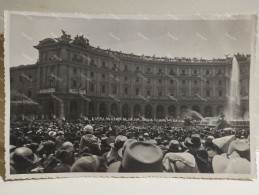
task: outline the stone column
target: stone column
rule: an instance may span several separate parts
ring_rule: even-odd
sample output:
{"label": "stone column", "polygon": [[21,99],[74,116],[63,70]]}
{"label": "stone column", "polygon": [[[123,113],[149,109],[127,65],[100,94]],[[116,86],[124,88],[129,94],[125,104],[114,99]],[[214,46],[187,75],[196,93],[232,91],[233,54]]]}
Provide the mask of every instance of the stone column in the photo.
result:
{"label": "stone column", "polygon": [[157,104],[155,103],[151,106],[153,106],[153,114],[155,120],[157,116],[156,115],[156,108]]}
{"label": "stone column", "polygon": [[86,112],[85,113],[88,118],[89,112],[89,103],[90,102],[86,101],[85,106],[85,110]]}
{"label": "stone column", "polygon": [[118,116],[121,117],[122,117],[122,103],[120,102],[118,102]]}
{"label": "stone column", "polygon": [[99,117],[99,109],[100,103],[98,102],[96,102],[96,116]]}
{"label": "stone column", "polygon": [[176,118],[180,117],[180,106],[179,105],[175,105],[176,111],[175,112]]}
{"label": "stone column", "polygon": [[41,67],[39,66],[37,66],[37,78],[35,79],[36,81],[36,91],[39,91],[40,88],[41,78],[42,80],[40,72]]}
{"label": "stone column", "polygon": [[142,99],[140,103],[141,111],[141,115],[145,115],[144,111],[145,109],[145,105]]}
{"label": "stone column", "polygon": [[61,102],[60,103],[60,115],[58,115],[62,118],[65,117],[64,103],[63,101]]}
{"label": "stone column", "polygon": [[110,116],[111,112],[111,104],[113,103],[107,102],[107,116]]}
{"label": "stone column", "polygon": [[168,108],[167,104],[162,105],[164,106],[164,111],[165,117],[168,116]]}
{"label": "stone column", "polygon": [[133,115],[133,109],[134,103],[129,103],[129,115],[132,119]]}

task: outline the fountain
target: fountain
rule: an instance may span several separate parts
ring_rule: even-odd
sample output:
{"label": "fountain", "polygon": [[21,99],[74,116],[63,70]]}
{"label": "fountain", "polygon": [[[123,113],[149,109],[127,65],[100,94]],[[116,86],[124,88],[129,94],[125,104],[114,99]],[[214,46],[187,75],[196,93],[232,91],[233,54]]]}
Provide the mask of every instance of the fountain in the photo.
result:
{"label": "fountain", "polygon": [[227,112],[227,116],[228,120],[231,120],[236,119],[239,114],[240,104],[240,83],[239,78],[240,76],[239,65],[235,56],[234,55],[232,62],[232,70],[230,82],[230,93],[228,97]]}
{"label": "fountain", "polygon": [[204,119],[202,115],[198,112],[190,109],[187,109],[187,111],[186,115],[191,118],[195,119],[202,120]]}

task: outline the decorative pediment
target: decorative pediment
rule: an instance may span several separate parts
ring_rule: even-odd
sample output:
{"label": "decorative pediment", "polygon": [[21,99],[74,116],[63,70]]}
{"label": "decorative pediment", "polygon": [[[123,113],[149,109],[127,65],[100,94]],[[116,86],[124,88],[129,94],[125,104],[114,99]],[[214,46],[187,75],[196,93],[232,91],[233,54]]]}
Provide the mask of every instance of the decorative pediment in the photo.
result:
{"label": "decorative pediment", "polygon": [[53,39],[51,38],[47,38],[39,42],[38,46],[41,46],[50,45],[54,43],[55,43],[57,42]]}

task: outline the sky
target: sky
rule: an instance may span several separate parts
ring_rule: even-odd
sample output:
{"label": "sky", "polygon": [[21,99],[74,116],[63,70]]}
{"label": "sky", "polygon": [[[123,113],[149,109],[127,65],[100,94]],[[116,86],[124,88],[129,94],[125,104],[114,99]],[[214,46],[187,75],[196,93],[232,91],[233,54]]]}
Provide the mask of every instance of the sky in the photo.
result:
{"label": "sky", "polygon": [[34,64],[38,58],[38,51],[33,46],[37,45],[40,41],[46,38],[56,38],[62,35],[61,28],[68,33],[73,38],[77,35],[83,35],[89,39],[90,45],[104,49],[109,49],[126,53],[133,53],[139,55],[145,55],[161,57],[195,57],[207,59],[218,58],[225,58],[225,54],[233,55],[238,53],[251,54],[252,20],[181,20],[177,19],[165,20],[153,20],[144,18],[139,20],[114,18],[110,19],[91,19],[84,17],[80,18],[58,17],[56,15],[44,16],[39,16],[19,14],[11,14],[9,27],[10,66],[14,66],[30,64]]}

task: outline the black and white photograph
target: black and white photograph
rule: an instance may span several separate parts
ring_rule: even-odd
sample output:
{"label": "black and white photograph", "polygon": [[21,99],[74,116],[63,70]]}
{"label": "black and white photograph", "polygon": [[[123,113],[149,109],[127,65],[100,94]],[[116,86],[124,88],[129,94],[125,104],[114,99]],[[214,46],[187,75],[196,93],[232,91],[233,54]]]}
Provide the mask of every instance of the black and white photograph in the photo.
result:
{"label": "black and white photograph", "polygon": [[167,177],[224,178],[253,178],[255,174],[255,153],[252,145],[253,131],[250,127],[250,74],[253,65],[255,26],[257,18],[251,15],[204,16],[200,15],[186,17],[170,15],[164,18],[144,15],[134,16],[68,14],[17,12],[5,12],[5,89],[6,93],[5,116],[6,178],[13,179],[68,177],[87,176],[144,177],[148,176]]}

